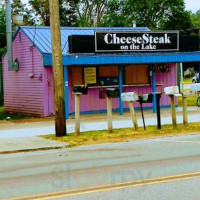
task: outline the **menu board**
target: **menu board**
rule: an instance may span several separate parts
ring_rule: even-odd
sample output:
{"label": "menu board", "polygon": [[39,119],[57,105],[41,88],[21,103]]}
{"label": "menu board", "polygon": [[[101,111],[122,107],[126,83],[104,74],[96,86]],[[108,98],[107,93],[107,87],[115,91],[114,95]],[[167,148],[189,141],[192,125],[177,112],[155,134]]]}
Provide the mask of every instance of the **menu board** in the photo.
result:
{"label": "menu board", "polygon": [[97,82],[96,71],[96,67],[85,67],[84,70],[84,76],[85,84],[96,84]]}

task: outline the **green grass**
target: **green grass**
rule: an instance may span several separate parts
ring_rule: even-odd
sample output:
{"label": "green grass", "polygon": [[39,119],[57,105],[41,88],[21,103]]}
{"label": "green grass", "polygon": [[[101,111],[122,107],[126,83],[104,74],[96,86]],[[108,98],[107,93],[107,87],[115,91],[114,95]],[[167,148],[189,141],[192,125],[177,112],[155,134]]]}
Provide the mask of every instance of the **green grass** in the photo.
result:
{"label": "green grass", "polygon": [[31,116],[18,114],[14,114],[8,113],[4,111],[4,107],[0,107],[0,120],[16,120],[23,119],[27,119],[31,118]]}
{"label": "green grass", "polygon": [[[188,96],[187,99],[187,105],[190,106],[198,106],[196,104],[197,100],[197,96]],[[192,78],[184,78],[184,84],[192,84]],[[179,97],[177,98],[178,102],[178,106],[182,107],[182,97]]]}
{"label": "green grass", "polygon": [[122,129],[115,129],[112,131],[114,132],[109,134],[107,131],[98,131],[84,132],[77,136],[73,133],[66,135],[68,136],[62,137],[55,137],[55,135],[50,135],[40,136],[44,138],[64,142],[65,142],[68,147],[71,147],[83,145],[88,145],[106,143],[123,142],[140,139],[153,138],[164,136],[179,135],[189,133],[195,133],[200,132],[200,123],[192,123],[187,127],[185,127],[185,126],[181,124],[176,127],[178,128],[175,128],[171,125],[164,125],[161,130],[157,130],[157,126],[148,126],[146,131],[142,130],[144,129],[140,127],[138,131],[134,131],[134,130],[130,128]]}
{"label": "green grass", "polygon": [[183,82],[185,83],[183,84],[192,84],[192,78],[184,78]]}
{"label": "green grass", "polygon": [[[187,106],[197,106],[196,101],[197,103],[197,96],[188,96],[187,99]],[[177,97],[178,102],[178,106],[182,107],[182,97]]]}

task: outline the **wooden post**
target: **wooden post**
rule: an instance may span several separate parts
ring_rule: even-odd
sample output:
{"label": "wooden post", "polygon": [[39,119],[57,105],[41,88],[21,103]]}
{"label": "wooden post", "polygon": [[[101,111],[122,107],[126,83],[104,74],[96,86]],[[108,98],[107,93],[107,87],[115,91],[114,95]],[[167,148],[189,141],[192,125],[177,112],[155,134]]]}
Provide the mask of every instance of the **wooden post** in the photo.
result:
{"label": "wooden post", "polygon": [[169,95],[171,102],[172,117],[172,122],[174,127],[177,127],[176,114],[175,104],[174,99],[174,95]]}
{"label": "wooden post", "polygon": [[138,126],[135,112],[134,108],[133,103],[131,100],[129,103],[128,101],[129,106],[132,119],[132,122],[135,130],[138,130]]}
{"label": "wooden post", "polygon": [[56,137],[66,136],[66,122],[65,115],[64,94],[64,78],[62,62],[62,57],[60,29],[59,5],[59,0],[51,0],[49,1],[50,5],[50,17],[52,45],[52,59],[53,67],[52,65],[53,70],[54,88],[54,103],[55,117],[55,121]]}
{"label": "wooden post", "polygon": [[107,113],[108,127],[108,132],[111,133],[112,133],[112,98],[108,98],[107,96]]}
{"label": "wooden post", "polygon": [[80,132],[80,94],[75,94],[75,132],[76,136],[78,136]]}
{"label": "wooden post", "polygon": [[187,110],[187,96],[186,95],[182,95],[183,110],[183,122],[184,126],[187,126],[188,124]]}

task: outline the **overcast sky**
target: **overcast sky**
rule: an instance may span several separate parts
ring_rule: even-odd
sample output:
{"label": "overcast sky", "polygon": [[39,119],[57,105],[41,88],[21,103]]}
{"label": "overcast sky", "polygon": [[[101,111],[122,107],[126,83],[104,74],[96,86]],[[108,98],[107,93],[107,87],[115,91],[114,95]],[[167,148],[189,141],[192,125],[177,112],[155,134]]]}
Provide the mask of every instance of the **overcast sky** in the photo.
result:
{"label": "overcast sky", "polygon": [[186,5],[186,9],[188,10],[192,10],[190,11],[195,12],[200,9],[200,0],[185,0]]}
{"label": "overcast sky", "polygon": [[[184,0],[186,4],[186,9],[188,10],[192,10],[190,11],[195,12],[200,9],[200,0]],[[22,2],[26,3],[29,1],[27,0],[22,0]]]}

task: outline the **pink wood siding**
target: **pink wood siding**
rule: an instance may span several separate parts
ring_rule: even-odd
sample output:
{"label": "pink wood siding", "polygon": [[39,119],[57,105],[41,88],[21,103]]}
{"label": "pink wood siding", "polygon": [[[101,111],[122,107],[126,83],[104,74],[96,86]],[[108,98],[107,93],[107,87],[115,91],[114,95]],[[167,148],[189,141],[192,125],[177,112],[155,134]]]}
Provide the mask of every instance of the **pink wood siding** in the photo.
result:
{"label": "pink wood siding", "polygon": [[[80,102],[80,110],[83,111],[91,111],[106,110],[106,99],[99,99],[99,94],[100,90],[104,90],[103,88],[99,89],[100,88],[96,88],[92,89],[89,89],[89,91],[87,95],[81,95]],[[156,80],[157,84],[162,84],[157,86],[157,92],[163,92],[164,88],[165,87],[169,86],[173,86],[177,84],[176,75],[176,65],[172,63],[171,68],[171,72],[161,73],[156,73]],[[123,88],[124,92],[135,91],[139,94],[151,93],[152,91],[151,86],[142,86],[138,87],[134,86],[132,87],[125,87]],[[74,104],[74,96],[72,93],[71,80],[70,82],[71,72],[69,69],[69,89],[70,109],[70,113],[73,113],[75,105]],[[161,106],[166,106],[170,105],[169,97],[163,94],[161,100]],[[114,109],[118,108],[118,99],[113,99],[112,106],[113,110]],[[146,107],[150,107],[153,105],[151,104],[145,104]],[[139,103],[135,102],[135,107],[139,107]],[[127,103],[124,103],[124,108],[128,107]]]}
{"label": "pink wood siding", "polygon": [[[45,111],[44,107],[46,99],[45,90],[45,84],[42,83],[45,79],[45,72],[42,63],[42,56],[39,51],[35,48],[28,38],[20,31],[15,38],[13,42],[13,60],[18,57],[19,63],[19,72],[12,71],[8,71],[7,56],[4,57],[3,62],[3,71],[4,75],[3,79],[4,83],[4,100],[5,110],[9,112],[25,113],[27,114],[38,115],[42,116],[47,115],[47,108]],[[34,74],[34,78],[30,78],[29,74]]]}
{"label": "pink wood siding", "polygon": [[54,96],[54,92],[53,77],[53,73],[52,69],[53,71],[52,67],[45,67],[45,69],[47,72],[47,77],[48,93],[48,109],[49,107],[48,113],[49,115],[53,115],[54,113],[54,102],[53,98],[54,100],[53,94]]}

